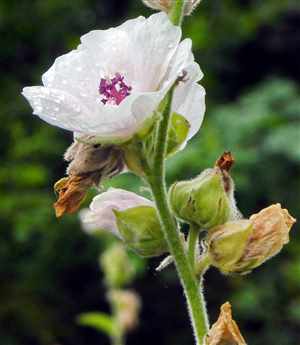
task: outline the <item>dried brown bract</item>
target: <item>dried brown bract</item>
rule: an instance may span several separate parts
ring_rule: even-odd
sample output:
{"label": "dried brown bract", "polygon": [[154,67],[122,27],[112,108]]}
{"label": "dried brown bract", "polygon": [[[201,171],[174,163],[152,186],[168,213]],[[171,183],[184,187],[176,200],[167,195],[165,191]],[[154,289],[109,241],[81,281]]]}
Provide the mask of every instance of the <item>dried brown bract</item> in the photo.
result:
{"label": "dried brown bract", "polygon": [[58,195],[58,199],[54,206],[57,217],[61,217],[66,213],[73,213],[77,211],[84,199],[89,188],[99,185],[105,178],[109,178],[121,172],[124,168],[123,155],[122,151],[111,145],[109,146],[94,145],[76,141],[69,147],[64,156],[66,161],[70,162],[67,171],[68,177],[61,179],[55,184],[54,188]]}
{"label": "dried brown bract", "polygon": [[219,317],[217,321],[211,328],[205,340],[205,345],[247,345],[245,340],[240,332],[239,328],[235,321],[232,319],[232,315],[231,306],[229,302],[227,302],[221,306],[221,311]]}

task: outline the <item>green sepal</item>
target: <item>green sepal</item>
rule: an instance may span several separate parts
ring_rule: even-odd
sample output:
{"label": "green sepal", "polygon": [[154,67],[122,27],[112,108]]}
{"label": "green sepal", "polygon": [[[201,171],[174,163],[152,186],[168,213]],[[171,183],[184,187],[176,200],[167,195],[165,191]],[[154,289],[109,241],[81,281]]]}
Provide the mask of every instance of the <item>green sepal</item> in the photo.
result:
{"label": "green sepal", "polygon": [[189,131],[190,127],[190,123],[181,115],[177,113],[172,113],[171,118],[168,137],[167,155],[173,154],[180,148],[187,138]]}
{"label": "green sepal", "polygon": [[118,229],[126,245],[142,257],[152,257],[161,255],[167,252],[167,246],[155,208],[150,206],[140,206],[121,211],[114,210],[115,216],[116,216]]}
{"label": "green sepal", "polygon": [[[248,220],[240,220],[238,221],[229,222],[217,228],[210,234],[208,242],[209,244],[209,254],[213,265],[220,269],[220,271],[226,274],[239,271],[237,269],[237,264],[244,254],[251,235],[253,231],[252,223]],[[247,267],[244,271],[247,271],[248,267]],[[250,264],[249,268],[252,266]]]}
{"label": "green sepal", "polygon": [[174,211],[178,218],[188,222],[197,224],[202,229],[209,229],[224,223],[229,220],[231,213],[231,203],[224,186],[222,172],[218,169],[207,169],[200,175],[194,179],[187,181],[178,182],[172,185],[169,191],[170,202]]}

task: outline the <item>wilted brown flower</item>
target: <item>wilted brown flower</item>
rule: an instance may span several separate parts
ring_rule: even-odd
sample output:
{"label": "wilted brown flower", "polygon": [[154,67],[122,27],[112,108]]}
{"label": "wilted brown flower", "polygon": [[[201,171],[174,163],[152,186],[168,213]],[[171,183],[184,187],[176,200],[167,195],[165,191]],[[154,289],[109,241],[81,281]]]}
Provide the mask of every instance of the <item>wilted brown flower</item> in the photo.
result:
{"label": "wilted brown flower", "polygon": [[236,323],[232,318],[231,304],[227,302],[221,306],[221,311],[219,317],[217,321],[211,328],[205,340],[205,345],[247,345]]}
{"label": "wilted brown flower", "polygon": [[54,206],[57,217],[60,217],[66,213],[72,213],[77,211],[84,199],[87,192],[90,187],[99,185],[105,178],[109,178],[121,172],[124,168],[123,155],[122,151],[113,146],[92,145],[76,141],[69,148],[65,154],[65,160],[70,163],[67,169],[67,173],[69,176],[59,180],[54,186],[55,191],[58,193],[58,199]]}
{"label": "wilted brown flower", "polygon": [[[168,13],[170,10],[175,0],[141,0],[145,3],[144,4],[153,9],[160,10]],[[184,14],[186,15],[190,15],[194,9],[198,6],[201,0],[185,0],[185,7]]]}
{"label": "wilted brown flower", "polygon": [[275,204],[264,209],[258,213],[251,216],[249,220],[242,220],[226,223],[213,229],[208,239],[208,252],[210,256],[212,264],[218,268],[224,273],[247,273],[275,255],[279,253],[282,248],[289,240],[289,231],[296,220],[292,217],[286,209],[282,209],[280,204]]}
{"label": "wilted brown flower", "polygon": [[282,209],[280,204],[274,204],[251,216],[250,220],[253,226],[253,231],[250,237],[244,253],[240,260],[240,265],[243,266],[243,263],[252,261],[256,263],[257,266],[280,252],[283,246],[289,242],[289,232],[291,228],[296,221],[289,213],[287,209]]}

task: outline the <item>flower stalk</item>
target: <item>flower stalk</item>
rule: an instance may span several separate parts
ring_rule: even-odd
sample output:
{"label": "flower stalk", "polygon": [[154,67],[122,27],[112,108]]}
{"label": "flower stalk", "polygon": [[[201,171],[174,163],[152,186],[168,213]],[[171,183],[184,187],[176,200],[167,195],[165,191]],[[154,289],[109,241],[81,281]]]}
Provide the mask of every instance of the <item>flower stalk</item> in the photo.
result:
{"label": "flower stalk", "polygon": [[199,242],[199,229],[196,225],[192,224],[190,226],[188,237],[188,254],[191,265],[194,270],[196,260],[199,253],[198,246]]}
{"label": "flower stalk", "polygon": [[[202,345],[209,328],[208,321],[203,294],[188,255],[182,242],[175,218],[172,214],[168,201],[165,177],[165,163],[168,140],[168,133],[171,114],[171,109],[173,90],[172,88],[167,96],[166,105],[158,126],[153,164],[146,173],[146,178],[150,186],[157,209],[163,232],[168,245],[169,250],[174,259],[176,268],[185,293],[196,342],[197,345]],[[174,1],[173,7],[170,13],[170,19],[176,25],[181,25],[183,16],[184,4],[183,0]]]}
{"label": "flower stalk", "polygon": [[169,17],[172,23],[179,26],[181,25],[183,20],[184,14],[185,1],[183,0],[175,0],[173,4],[169,14]]}

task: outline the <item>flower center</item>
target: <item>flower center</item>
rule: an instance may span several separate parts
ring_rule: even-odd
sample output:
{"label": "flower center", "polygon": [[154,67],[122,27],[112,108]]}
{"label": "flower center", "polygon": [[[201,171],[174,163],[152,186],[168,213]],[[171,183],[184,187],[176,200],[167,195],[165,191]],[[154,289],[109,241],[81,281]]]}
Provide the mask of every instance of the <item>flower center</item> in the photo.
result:
{"label": "flower center", "polygon": [[108,79],[101,78],[99,88],[99,94],[102,96],[101,101],[103,104],[107,104],[107,103],[111,104],[118,105],[128,96],[130,95],[130,91],[132,90],[132,87],[127,85],[124,81],[124,77],[120,73],[116,73],[113,78],[106,78]]}

